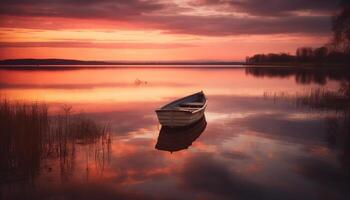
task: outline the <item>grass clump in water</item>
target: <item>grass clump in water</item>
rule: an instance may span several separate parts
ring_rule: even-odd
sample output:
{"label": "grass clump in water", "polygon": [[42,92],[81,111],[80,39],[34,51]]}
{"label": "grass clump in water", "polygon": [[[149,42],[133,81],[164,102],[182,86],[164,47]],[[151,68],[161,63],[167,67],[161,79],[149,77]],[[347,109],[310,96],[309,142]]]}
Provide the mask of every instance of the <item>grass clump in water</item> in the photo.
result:
{"label": "grass clump in water", "polygon": [[[109,126],[99,124],[94,121],[83,114],[73,115],[71,111],[71,107],[65,106],[62,113],[52,116],[49,115],[49,107],[44,103],[35,103],[13,102],[4,99],[0,101],[0,174],[1,180],[6,182],[33,178],[39,173],[41,162],[46,159],[50,158],[59,159],[60,163],[61,172],[66,172],[73,168],[76,144],[92,145],[96,148],[87,148],[96,154],[99,155],[102,148],[103,152],[103,157],[105,157],[105,153],[109,152],[110,144]],[[99,162],[101,158],[96,158]]]}

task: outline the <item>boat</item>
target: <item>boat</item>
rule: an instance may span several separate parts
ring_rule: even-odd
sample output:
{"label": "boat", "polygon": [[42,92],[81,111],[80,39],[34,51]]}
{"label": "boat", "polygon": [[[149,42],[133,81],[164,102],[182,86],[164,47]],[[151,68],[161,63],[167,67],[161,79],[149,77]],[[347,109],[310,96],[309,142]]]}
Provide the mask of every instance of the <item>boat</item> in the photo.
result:
{"label": "boat", "polygon": [[184,97],[176,100],[160,108],[155,111],[157,115],[159,123],[163,126],[178,127],[183,126],[187,126],[201,119],[204,115],[205,110],[207,106],[207,99],[203,91]]}
{"label": "boat", "polygon": [[173,152],[183,150],[188,148],[204,131],[206,127],[207,123],[204,115],[200,120],[188,126],[179,127],[175,127],[163,126],[161,127],[155,148],[159,150],[168,151],[172,153]]}

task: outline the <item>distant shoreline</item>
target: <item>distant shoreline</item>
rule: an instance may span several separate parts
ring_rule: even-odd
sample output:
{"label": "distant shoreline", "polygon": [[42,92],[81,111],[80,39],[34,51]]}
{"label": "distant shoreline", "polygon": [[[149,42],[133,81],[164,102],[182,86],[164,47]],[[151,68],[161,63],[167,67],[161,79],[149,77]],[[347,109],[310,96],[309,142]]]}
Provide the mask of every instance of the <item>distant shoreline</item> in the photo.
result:
{"label": "distant shoreline", "polygon": [[16,65],[33,66],[48,65],[241,65],[246,64],[245,62],[227,61],[138,61],[101,61],[85,61],[79,60],[59,59],[10,59],[6,60],[0,60],[0,66],[7,65]]}
{"label": "distant shoreline", "polygon": [[25,69],[29,70],[42,69],[79,69],[86,68],[91,69],[100,68],[98,69],[107,68],[159,68],[168,66],[172,68],[237,68],[260,67],[276,67],[319,68],[326,68],[330,67],[334,68],[344,68],[350,67],[346,64],[328,63],[257,63],[235,62],[223,61],[201,62],[200,61],[196,62],[184,61],[175,62],[170,61],[158,62],[153,61],[137,62],[125,62],[91,61],[72,60],[64,59],[12,59],[8,60],[0,60],[0,69]]}

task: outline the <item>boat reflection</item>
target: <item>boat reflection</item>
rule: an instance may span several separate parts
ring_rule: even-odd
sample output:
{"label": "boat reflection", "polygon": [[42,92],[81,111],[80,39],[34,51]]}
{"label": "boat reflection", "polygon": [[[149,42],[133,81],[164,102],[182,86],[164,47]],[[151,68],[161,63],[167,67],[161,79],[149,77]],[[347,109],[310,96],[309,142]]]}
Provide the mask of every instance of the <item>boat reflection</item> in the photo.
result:
{"label": "boat reflection", "polygon": [[193,142],[202,134],[205,129],[207,124],[205,116],[204,116],[198,121],[190,125],[182,127],[172,127],[162,126],[161,130],[160,130],[157,142],[155,148],[159,150],[167,151],[171,152],[178,151],[185,149],[192,145]]}

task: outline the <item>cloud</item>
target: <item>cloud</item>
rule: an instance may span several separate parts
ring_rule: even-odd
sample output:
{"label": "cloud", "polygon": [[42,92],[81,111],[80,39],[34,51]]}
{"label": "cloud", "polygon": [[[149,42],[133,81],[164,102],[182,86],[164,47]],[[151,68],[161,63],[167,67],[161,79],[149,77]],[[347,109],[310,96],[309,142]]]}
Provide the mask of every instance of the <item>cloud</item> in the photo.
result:
{"label": "cloud", "polygon": [[257,17],[246,17],[224,16],[186,16],[183,15],[179,16],[167,16],[159,17],[149,16],[144,19],[148,22],[147,26],[156,27],[170,33],[202,35],[219,36],[229,35],[258,34],[304,34],[321,35],[328,34],[331,27],[330,22],[330,17],[326,16],[296,16],[277,18],[269,19]]}
{"label": "cloud", "polygon": [[122,43],[104,43],[92,42],[70,41],[50,41],[48,42],[0,42],[0,48],[20,48],[39,47],[43,47],[66,48],[91,48],[114,49],[162,49],[191,47],[195,46],[191,44],[171,43],[126,43],[128,42]]}
{"label": "cloud", "polygon": [[57,1],[53,0],[44,0],[40,1],[30,0],[17,0],[13,1],[5,0],[0,2],[0,13],[3,15],[30,16],[45,17],[55,17],[78,18],[98,18],[121,19],[139,15],[143,13],[148,13],[158,11],[165,8],[169,5],[155,1],[127,0],[120,0],[116,1],[110,0],[89,0],[85,1],[81,0],[76,1],[72,0],[61,0]]}
{"label": "cloud", "polygon": [[[244,0],[225,1],[215,0],[201,2],[200,5],[213,6],[224,4],[229,7],[228,14],[224,15],[213,15],[203,11],[201,15],[188,12],[184,14],[183,10],[194,8],[184,8],[179,6],[173,2],[169,3],[164,3],[164,1],[145,1],[137,0],[125,1],[98,0],[78,1],[55,1],[51,0],[37,1],[32,0],[28,1],[20,0],[12,1],[6,0],[0,2],[0,14],[1,18],[0,23],[0,27],[11,27],[52,29],[69,28],[97,28],[118,29],[123,28],[161,30],[167,33],[200,35],[213,36],[220,36],[250,34],[298,34],[321,35],[329,34],[330,30],[330,14],[336,6],[336,2],[323,0],[316,1],[300,0],[296,2],[286,1],[273,1],[263,2],[259,0],[243,1]],[[294,13],[308,10],[312,14],[300,15]],[[247,13],[247,16],[238,16],[233,14],[242,12]],[[93,20],[93,23],[84,23],[80,20]],[[317,12],[328,13],[325,15],[312,15]],[[73,20],[69,22],[62,21],[62,19]],[[216,8],[219,14],[222,8]]]}
{"label": "cloud", "polygon": [[232,11],[246,13],[250,15],[257,16],[286,16],[295,14],[295,12],[300,12],[304,11],[309,12],[315,14],[329,14],[336,10],[338,5],[338,1],[320,0],[295,0],[293,1],[285,0],[227,0],[199,0],[192,2],[193,5],[202,6],[207,6],[214,7],[212,6],[221,7],[225,7]]}

